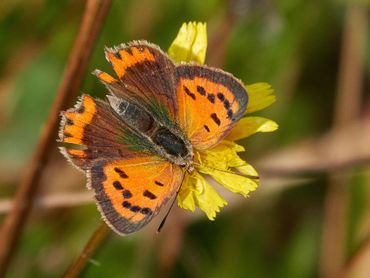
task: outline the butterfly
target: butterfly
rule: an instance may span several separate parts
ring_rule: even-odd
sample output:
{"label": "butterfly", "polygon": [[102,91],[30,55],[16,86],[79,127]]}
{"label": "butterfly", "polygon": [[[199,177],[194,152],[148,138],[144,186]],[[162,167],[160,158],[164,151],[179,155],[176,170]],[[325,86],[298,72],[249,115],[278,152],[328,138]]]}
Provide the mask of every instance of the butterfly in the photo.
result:
{"label": "butterfly", "polygon": [[60,149],[67,159],[86,174],[88,188],[94,190],[98,208],[107,224],[118,234],[124,235],[136,232],[147,224],[179,190],[186,172],[194,172],[194,153],[212,148],[216,145],[228,134],[245,112],[248,100],[248,95],[242,83],[230,74],[218,69],[194,63],[184,63],[176,64],[156,45],[143,41],[135,41],[113,48],[105,48],[105,57],[112,66],[116,76],[97,70],[93,72],[108,90],[107,100],[100,100],[84,94],[72,109],[62,112],[59,136],[59,141],[63,143]]}

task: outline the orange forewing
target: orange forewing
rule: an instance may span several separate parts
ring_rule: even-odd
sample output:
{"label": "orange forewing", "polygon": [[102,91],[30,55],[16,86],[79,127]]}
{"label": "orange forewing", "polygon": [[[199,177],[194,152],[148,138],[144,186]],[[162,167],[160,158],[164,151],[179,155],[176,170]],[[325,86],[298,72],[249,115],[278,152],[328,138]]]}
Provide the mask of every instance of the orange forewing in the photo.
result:
{"label": "orange forewing", "polygon": [[103,84],[111,84],[118,83],[118,80],[117,80],[113,77],[107,73],[103,72],[99,70],[95,70],[94,73],[99,79]]}
{"label": "orange forewing", "polygon": [[194,148],[200,150],[204,150],[210,148],[218,143],[231,129],[243,114],[246,108],[247,100],[247,94],[240,82],[230,75],[218,70],[203,66],[189,65],[180,65],[178,69],[177,98],[178,102],[179,114],[178,118],[180,126],[186,133]]}
{"label": "orange forewing", "polygon": [[95,192],[98,205],[107,223],[116,231],[121,234],[128,234],[138,230],[152,219],[157,214],[159,210],[176,192],[181,184],[184,173],[180,167],[160,158],[148,155],[146,156],[121,160],[102,162],[91,168],[89,175],[91,185]]}
{"label": "orange forewing", "polygon": [[126,70],[131,67],[137,64],[142,63],[146,61],[156,61],[154,56],[147,47],[139,46],[134,46],[120,49],[117,51],[111,51],[110,49],[106,49],[106,56],[108,60],[112,65],[115,72],[120,79],[126,74]]}

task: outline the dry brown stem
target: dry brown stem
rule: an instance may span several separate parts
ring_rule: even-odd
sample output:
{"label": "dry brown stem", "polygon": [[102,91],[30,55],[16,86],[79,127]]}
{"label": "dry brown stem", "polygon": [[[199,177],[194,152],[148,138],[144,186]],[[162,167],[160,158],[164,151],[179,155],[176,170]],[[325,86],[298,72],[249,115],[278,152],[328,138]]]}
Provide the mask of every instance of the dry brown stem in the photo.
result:
{"label": "dry brown stem", "polygon": [[85,267],[86,264],[94,253],[95,251],[108,236],[110,234],[110,230],[108,226],[102,221],[100,225],[93,234],[82,251],[79,256],[73,264],[69,268],[64,276],[65,278],[69,278],[78,277],[79,275]]}
{"label": "dry brown stem", "polygon": [[57,92],[56,97],[40,137],[35,151],[25,170],[25,174],[22,178],[16,192],[12,209],[6,217],[2,226],[1,235],[2,244],[0,246],[0,276],[4,276],[6,272],[20,235],[31,209],[33,201],[38,189],[41,176],[48,159],[51,147],[54,145],[56,135],[55,134],[59,120],[59,111],[65,108],[70,101],[78,92],[86,71],[87,65],[97,37],[110,6],[111,0],[87,0],[80,27],[67,63],[62,81]]}

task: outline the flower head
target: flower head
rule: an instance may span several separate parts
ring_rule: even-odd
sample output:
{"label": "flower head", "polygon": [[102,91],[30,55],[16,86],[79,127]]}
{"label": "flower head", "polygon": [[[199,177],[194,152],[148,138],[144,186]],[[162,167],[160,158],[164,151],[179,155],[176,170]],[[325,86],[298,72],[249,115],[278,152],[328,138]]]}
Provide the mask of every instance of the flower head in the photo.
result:
{"label": "flower head", "polygon": [[[248,93],[249,101],[244,117],[238,122],[225,139],[213,148],[203,151],[195,151],[194,158],[195,164],[195,171],[191,173],[186,173],[184,180],[177,197],[179,207],[193,211],[197,207],[204,211],[210,220],[214,220],[217,212],[227,203],[207,181],[202,174],[208,175],[217,182],[232,192],[240,194],[245,197],[252,191],[258,187],[258,174],[252,166],[239,157],[238,153],[245,151],[244,147],[237,144],[234,141],[242,139],[252,135],[258,132],[271,132],[276,130],[278,126],[274,121],[261,117],[247,115],[265,108],[274,103],[276,99],[271,86],[267,83],[256,83],[245,86]],[[206,24],[191,22],[182,25],[177,36],[169,48],[168,53],[171,58],[178,62],[185,61],[187,62],[192,61],[202,64],[204,64],[207,46],[207,41]]]}

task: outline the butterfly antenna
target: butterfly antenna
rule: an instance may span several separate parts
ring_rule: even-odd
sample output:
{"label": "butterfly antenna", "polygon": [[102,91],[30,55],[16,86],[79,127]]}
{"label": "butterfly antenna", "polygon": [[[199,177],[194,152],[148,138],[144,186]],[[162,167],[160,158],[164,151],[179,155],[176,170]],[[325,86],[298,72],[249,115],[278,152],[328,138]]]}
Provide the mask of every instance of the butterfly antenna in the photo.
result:
{"label": "butterfly antenna", "polygon": [[177,199],[177,197],[179,190],[178,192],[177,190],[176,195],[171,204],[171,205],[166,214],[162,220],[160,224],[157,229],[157,233],[160,233],[162,229],[163,228],[168,216],[169,216],[170,213],[172,209],[176,199]]}
{"label": "butterfly antenna", "polygon": [[[177,198],[181,186],[180,186],[177,191],[173,200],[172,201],[171,205],[166,214],[162,220],[160,224],[157,229],[157,233],[160,233],[162,229],[163,228],[168,216],[169,216],[170,213]],[[184,175],[180,184],[181,185],[183,183],[185,175]]]}
{"label": "butterfly antenna", "polygon": [[255,180],[259,180],[259,176],[244,174],[242,173],[238,173],[231,171],[223,169],[219,169],[209,166],[201,164],[194,162],[193,164],[197,166],[205,167],[206,168],[217,171],[227,173],[236,175]]}

